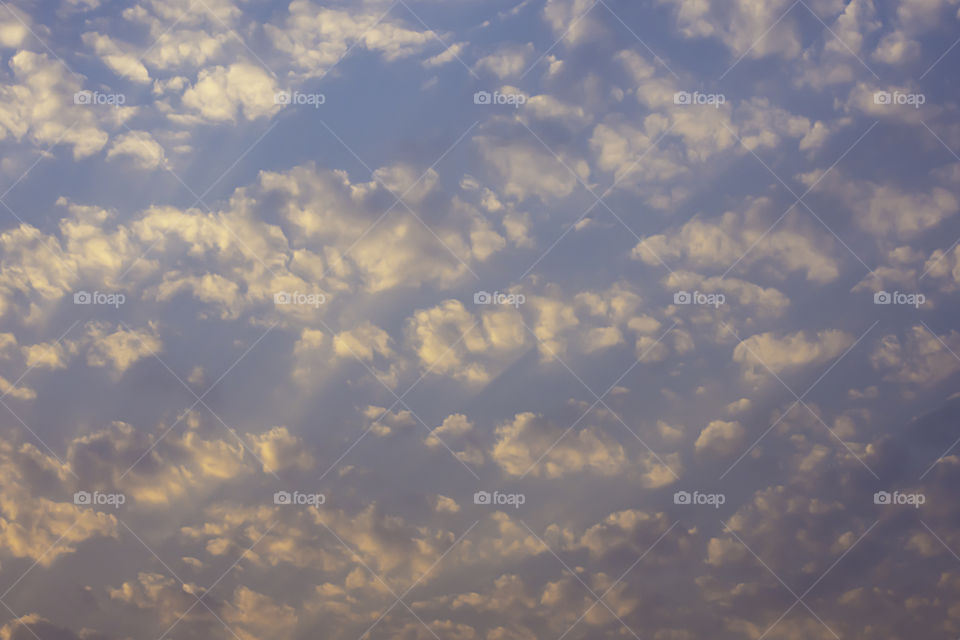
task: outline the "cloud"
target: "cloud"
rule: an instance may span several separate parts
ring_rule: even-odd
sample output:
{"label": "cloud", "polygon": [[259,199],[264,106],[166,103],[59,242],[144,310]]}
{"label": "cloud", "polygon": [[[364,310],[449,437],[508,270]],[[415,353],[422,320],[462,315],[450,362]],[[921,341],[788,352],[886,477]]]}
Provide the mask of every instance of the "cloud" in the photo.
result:
{"label": "cloud", "polygon": [[785,13],[792,8],[787,0],[776,0],[769,2],[758,0],[734,0],[727,2],[708,0],[692,4],[685,4],[677,0],[661,0],[661,3],[675,7],[675,19],[680,32],[685,38],[711,38],[719,40],[729,51],[732,61],[743,55],[750,58],[778,55],[787,58],[795,58],[801,52],[801,41],[796,27],[790,19],[781,20]]}
{"label": "cloud", "polygon": [[153,328],[137,331],[118,327],[112,333],[110,327],[103,323],[92,323],[87,326],[87,336],[90,341],[90,346],[87,355],[87,363],[91,366],[112,368],[114,372],[120,374],[127,370],[134,362],[162,351],[163,345]]}
{"label": "cloud", "polygon": [[582,180],[589,178],[589,168],[585,161],[562,157],[554,157],[534,140],[498,140],[485,136],[478,136],[475,140],[485,161],[489,166],[498,180],[498,187],[505,195],[522,201],[532,196],[548,201],[570,195],[578,185],[577,176]]}
{"label": "cloud", "polygon": [[736,421],[713,420],[700,433],[694,444],[696,452],[700,454],[708,454],[726,456],[737,452],[743,441],[746,431],[742,425]]}
{"label": "cloud", "polygon": [[83,629],[78,633],[66,627],[60,626],[35,613],[29,613],[0,627],[0,640],[26,640],[30,638],[42,638],[46,640],[105,640],[109,637],[88,629]]}
{"label": "cloud", "polygon": [[20,444],[0,438],[0,475],[4,488],[0,498],[0,550],[14,557],[30,559],[45,567],[51,566],[59,557],[76,552],[82,543],[89,539],[105,537],[117,537],[119,524],[114,515],[75,505],[73,501],[73,491],[67,469],[53,457],[43,453],[31,444]]}
{"label": "cloud", "polygon": [[492,74],[501,80],[518,76],[525,71],[534,55],[534,48],[531,42],[521,46],[512,45],[500,48],[495,52],[481,58],[476,64],[476,68]]}
{"label": "cloud", "polygon": [[736,264],[748,267],[756,264],[765,265],[776,275],[784,276],[796,272],[804,273],[808,280],[819,283],[829,282],[839,277],[839,265],[829,249],[832,243],[799,223],[791,225],[786,219],[770,231],[770,221],[763,213],[772,209],[772,202],[768,198],[762,197],[748,201],[742,212],[728,211],[714,219],[693,219],[672,233],[655,235],[644,238],[633,250],[632,257],[651,265],[659,265],[661,259],[675,267],[679,261],[693,269],[708,268],[727,269]]}
{"label": "cloud", "polygon": [[0,20],[0,46],[7,48],[18,48],[26,41],[29,35],[29,26],[32,22],[29,16],[23,12],[13,7],[9,7],[8,15],[3,16]]}
{"label": "cloud", "polygon": [[252,450],[262,462],[262,470],[266,473],[275,472],[290,468],[308,469],[313,466],[314,460],[311,454],[303,448],[303,444],[300,438],[291,434],[286,427],[274,427],[262,434],[252,434],[248,436]]}
{"label": "cloud", "polygon": [[512,422],[503,423],[496,428],[497,440],[490,453],[492,460],[510,475],[519,476],[528,472],[534,475],[555,478],[575,473],[589,472],[604,475],[615,475],[624,471],[627,463],[627,455],[624,448],[596,428],[586,427],[570,434],[557,442],[564,431],[542,417],[530,412],[515,415]]}
{"label": "cloud", "polygon": [[884,379],[889,381],[926,386],[940,382],[960,369],[960,361],[949,351],[960,352],[960,336],[954,331],[939,337],[923,326],[915,325],[904,332],[902,339],[894,334],[887,334],[879,340],[870,356],[871,363],[876,370],[884,372]]}
{"label": "cloud", "polygon": [[458,300],[448,300],[432,308],[416,311],[407,322],[406,334],[419,359],[422,369],[437,375],[447,375],[471,384],[486,383],[490,378],[490,372],[481,362],[477,361],[478,357],[488,351],[489,342],[477,325],[479,321]]}
{"label": "cloud", "polygon": [[269,23],[264,26],[264,31],[276,49],[288,56],[291,64],[304,77],[323,76],[354,46],[361,46],[370,51],[380,53],[387,62],[419,54],[429,45],[436,42],[436,35],[430,30],[418,31],[405,26],[378,11],[348,10],[323,7],[309,0],[295,0],[289,4],[289,14],[282,23]]}
{"label": "cloud", "polygon": [[151,79],[146,68],[132,52],[124,52],[118,44],[109,36],[95,32],[86,32],[82,37],[83,43],[92,49],[113,72],[134,82],[143,84],[149,83]]}
{"label": "cloud", "polygon": [[118,157],[126,157],[132,160],[135,166],[142,169],[152,169],[166,165],[164,149],[149,133],[142,131],[132,131],[115,138],[107,153],[107,159]]}
{"label": "cloud", "polygon": [[854,337],[844,331],[833,329],[828,329],[812,333],[801,331],[780,336],[772,332],[768,332],[751,336],[735,347],[733,353],[733,360],[741,365],[744,377],[747,381],[758,381],[764,379],[768,373],[779,374],[815,364],[822,364],[835,359],[847,350],[854,342]]}
{"label": "cloud", "polygon": [[[105,146],[109,136],[99,123],[109,117],[96,111],[100,106],[74,105],[74,95],[83,89],[78,80],[67,71],[59,61],[50,59],[47,55],[21,49],[8,60],[16,84],[0,84],[0,96],[3,104],[0,108],[0,140],[11,137],[19,141],[27,136],[34,144],[44,147],[59,144],[71,145],[75,160],[87,157],[97,152]],[[105,107],[111,111],[115,107]]]}
{"label": "cloud", "polygon": [[247,63],[233,63],[229,67],[217,66],[201,70],[196,83],[185,91],[182,98],[184,106],[195,112],[204,120],[216,122],[235,122],[241,117],[246,120],[251,120],[272,115],[281,109],[275,98],[279,90],[277,83],[263,68]]}

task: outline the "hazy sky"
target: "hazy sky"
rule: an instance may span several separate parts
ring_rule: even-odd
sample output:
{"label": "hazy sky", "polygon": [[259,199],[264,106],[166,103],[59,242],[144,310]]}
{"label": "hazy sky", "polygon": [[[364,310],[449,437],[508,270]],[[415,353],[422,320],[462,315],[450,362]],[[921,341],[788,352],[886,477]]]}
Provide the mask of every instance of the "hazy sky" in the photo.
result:
{"label": "hazy sky", "polygon": [[960,332],[960,163],[960,0],[348,0],[275,2],[232,0],[2,0],[0,15],[0,640],[364,640],[761,640],[952,638],[960,637]]}

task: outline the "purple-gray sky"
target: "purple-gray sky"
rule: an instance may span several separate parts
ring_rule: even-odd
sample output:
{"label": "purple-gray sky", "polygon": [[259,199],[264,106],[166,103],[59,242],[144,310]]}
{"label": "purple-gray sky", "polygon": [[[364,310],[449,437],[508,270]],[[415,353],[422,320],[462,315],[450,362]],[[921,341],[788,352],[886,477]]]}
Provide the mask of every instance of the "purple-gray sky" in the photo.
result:
{"label": "purple-gray sky", "polygon": [[960,314],[959,0],[785,0],[295,0],[289,3],[234,0],[2,0],[0,21],[0,640],[387,640],[887,640],[960,637],[960,393]]}

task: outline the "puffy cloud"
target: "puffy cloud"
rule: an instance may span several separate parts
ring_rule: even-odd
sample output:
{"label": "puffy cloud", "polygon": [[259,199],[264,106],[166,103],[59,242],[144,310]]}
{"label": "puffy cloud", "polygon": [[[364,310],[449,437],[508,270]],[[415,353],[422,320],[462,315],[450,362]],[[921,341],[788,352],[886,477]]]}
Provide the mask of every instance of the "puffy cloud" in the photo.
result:
{"label": "puffy cloud", "polygon": [[23,400],[31,400],[35,399],[37,395],[34,390],[21,384],[15,385],[0,375],[0,392],[4,396],[9,396],[13,398],[17,398]]}
{"label": "puffy cloud", "polygon": [[833,281],[839,274],[838,262],[827,249],[832,243],[827,239],[813,233],[800,224],[790,225],[786,219],[769,231],[772,222],[765,214],[773,206],[769,199],[762,197],[749,202],[744,212],[728,211],[717,219],[703,220],[695,218],[671,234],[661,234],[647,237],[633,249],[633,257],[647,264],[659,265],[661,259],[674,266],[681,260],[692,268],[729,268],[735,264],[749,266],[759,263],[768,265],[773,272],[782,276],[795,272],[804,272],[808,280],[820,283]]}
{"label": "puffy cloud", "polygon": [[[188,429],[181,434],[171,431],[172,425],[163,425],[162,438],[134,429],[130,424],[116,422],[70,441],[66,459],[82,487],[101,486],[116,486],[128,496],[130,505],[146,508],[161,508],[200,492],[214,490],[219,483],[246,475],[261,466],[254,456],[248,454],[241,441],[206,438],[196,430]],[[249,436],[254,443],[271,442],[271,435],[267,433]],[[198,426],[196,416],[187,415],[185,422]]]}
{"label": "puffy cloud", "polygon": [[298,617],[295,609],[290,605],[278,603],[272,598],[243,586],[238,586],[233,593],[233,599],[228,603],[224,612],[224,620],[229,626],[239,628],[242,640],[254,640],[279,635],[290,637],[298,623]]}
{"label": "puffy cloud", "polygon": [[391,340],[389,335],[384,331],[371,323],[367,322],[354,329],[348,330],[339,333],[334,337],[333,346],[335,354],[342,358],[357,358],[367,361],[373,361],[376,354],[387,358],[393,357],[393,351],[390,345]]}
{"label": "puffy cloud", "polygon": [[776,0],[769,2],[758,0],[735,0],[728,2],[706,0],[695,3],[684,3],[679,0],[661,0],[661,3],[674,6],[677,25],[682,35],[688,38],[715,38],[728,48],[733,60],[738,59],[741,55],[753,58],[779,54],[785,58],[794,58],[801,50],[801,40],[796,26],[789,17],[782,19],[785,13],[793,8],[787,0]]}
{"label": "puffy cloud", "polygon": [[551,28],[556,37],[564,36],[571,44],[577,44],[596,39],[607,33],[597,18],[592,13],[600,10],[595,8],[596,4],[590,0],[548,0],[545,4],[543,10],[543,18]]}
{"label": "puffy cloud", "polygon": [[88,32],[82,35],[83,43],[94,50],[94,51],[112,71],[118,75],[129,79],[137,83],[149,83],[151,79],[145,65],[131,52],[125,52],[110,36],[94,32]]}
{"label": "puffy cloud", "polygon": [[408,429],[417,425],[417,420],[411,411],[404,409],[391,411],[387,408],[373,405],[369,405],[363,412],[364,417],[368,423],[366,428],[371,429],[375,435],[382,436],[390,435],[399,429]]}
{"label": "puffy cloud", "polygon": [[734,348],[733,360],[741,365],[745,379],[753,381],[761,380],[767,376],[768,370],[777,374],[814,364],[821,364],[837,358],[854,343],[854,337],[844,331],[832,329],[818,331],[814,334],[802,331],[780,336],[772,332],[758,334],[748,337]]}
{"label": "puffy cloud", "polygon": [[454,455],[467,465],[481,465],[484,461],[482,434],[478,433],[474,428],[474,423],[462,414],[453,414],[446,417],[441,425],[432,430],[424,440],[425,445],[434,450],[450,448]]}
{"label": "puffy cloud", "polygon": [[460,511],[460,508],[456,501],[446,496],[440,495],[436,497],[435,506],[436,512],[447,513],[456,513]]}
{"label": "puffy cloud", "polygon": [[589,176],[589,167],[583,160],[561,157],[555,157],[527,134],[527,140],[497,140],[488,136],[478,136],[475,140],[485,161],[498,179],[500,188],[504,195],[522,200],[534,196],[546,201],[569,196],[578,185],[577,177],[585,181]]}
{"label": "puffy cloud", "polygon": [[[822,189],[840,198],[844,204],[852,210],[855,222],[864,230],[878,237],[912,238],[922,232],[933,228],[960,211],[960,203],[950,190],[941,186],[933,186],[922,191],[910,192],[896,185],[846,179],[839,173],[831,173],[822,183]],[[808,182],[814,180],[814,173],[805,177]]]}
{"label": "puffy cloud", "polygon": [[486,383],[490,378],[489,370],[477,359],[478,354],[482,354],[490,350],[490,344],[483,332],[478,326],[479,322],[458,300],[449,300],[429,309],[416,311],[407,323],[408,339],[415,351],[424,370],[440,375],[448,375],[471,384]]}
{"label": "puffy cloud", "polygon": [[886,35],[881,39],[871,56],[875,60],[891,65],[901,64],[918,58],[920,54],[920,44],[915,40],[907,36],[901,31],[897,30]]}
{"label": "puffy cloud", "polygon": [[428,68],[438,67],[447,64],[456,60],[463,54],[468,45],[464,42],[459,42],[451,45],[444,51],[423,61],[423,65]]}
{"label": "puffy cloud", "polygon": [[117,537],[119,524],[114,515],[74,505],[69,470],[52,456],[46,455],[30,444],[17,444],[11,440],[0,439],[0,475],[4,488],[0,498],[0,551],[15,557],[31,559],[46,567],[51,566],[59,557],[76,552],[81,544],[88,539],[104,537]]}
{"label": "puffy cloud", "polygon": [[260,434],[252,434],[247,437],[256,456],[262,461],[262,470],[269,473],[291,468],[309,469],[314,463],[313,458],[309,452],[303,448],[303,444],[300,438],[291,434],[286,427],[274,427],[267,432]]}
{"label": "puffy cloud", "polygon": [[19,141],[27,136],[36,145],[46,147],[58,144],[72,145],[74,159],[87,157],[102,149],[108,141],[108,133],[101,128],[100,121],[114,116],[107,112],[117,110],[112,106],[74,104],[74,95],[83,89],[79,81],[66,70],[60,62],[45,55],[21,49],[8,60],[16,84],[0,84],[0,141],[10,136]]}
{"label": "puffy cloud", "polygon": [[887,334],[879,340],[871,355],[871,363],[875,369],[885,372],[884,379],[889,381],[926,386],[938,383],[960,369],[960,362],[954,354],[960,351],[960,336],[954,330],[942,337],[932,333],[925,327],[917,325],[904,332],[903,339],[894,334]]}
{"label": "puffy cloud", "polygon": [[746,433],[744,427],[736,421],[713,420],[700,433],[694,444],[697,453],[727,456],[736,452],[740,446]]}
{"label": "puffy cloud", "polygon": [[481,58],[476,65],[477,69],[486,71],[501,79],[518,76],[526,70],[534,55],[534,48],[531,42],[525,45],[502,47],[497,51]]}
{"label": "puffy cloud", "polygon": [[542,417],[528,411],[515,416],[512,422],[502,424],[496,428],[497,441],[490,453],[492,458],[507,474],[518,476],[528,472],[554,478],[573,473],[588,471],[601,474],[619,474],[626,464],[626,453],[620,445],[598,430],[588,427],[568,435],[553,446],[564,431]]}
{"label": "puffy cloud", "polygon": [[102,323],[92,323],[86,328],[90,345],[87,355],[87,364],[96,367],[111,367],[115,373],[123,373],[136,361],[162,351],[163,345],[153,328],[137,331],[118,327],[115,331],[110,332],[110,327]]}
{"label": "puffy cloud", "polygon": [[761,286],[745,280],[731,277],[704,277],[692,272],[676,270],[663,279],[665,288],[672,292],[679,291],[691,291],[695,290],[714,293],[722,293],[727,297],[726,304],[736,304],[740,307],[748,308],[759,315],[770,317],[779,317],[790,307],[790,302],[784,293],[775,288]]}
{"label": "puffy cloud", "polygon": [[437,38],[431,30],[419,31],[407,27],[382,15],[380,10],[356,11],[323,7],[309,0],[295,0],[289,4],[289,14],[281,24],[270,23],[264,26],[264,30],[275,48],[288,56],[292,66],[305,76],[320,76],[329,71],[354,45],[361,45],[368,50],[380,53],[388,62],[420,53]]}
{"label": "puffy cloud", "polygon": [[199,73],[196,83],[185,91],[182,98],[184,106],[196,112],[205,120],[217,122],[235,122],[239,117],[250,120],[272,115],[281,109],[275,98],[279,89],[275,80],[261,67],[251,64],[238,62],[226,67],[220,66],[204,69]]}
{"label": "puffy cloud", "polygon": [[[157,573],[139,572],[136,581],[124,582],[120,587],[108,589],[108,594],[111,599],[150,613],[157,617],[161,624],[169,625],[175,621],[196,602],[196,598],[191,592],[191,586],[180,587],[174,578]],[[195,606],[185,618],[189,621],[196,618],[199,612]],[[205,610],[200,606],[200,611]]]}
{"label": "puffy cloud", "polygon": [[146,131],[132,131],[115,138],[107,153],[107,158],[124,157],[131,159],[136,167],[143,169],[152,169],[166,165],[166,161],[163,147]]}
{"label": "puffy cloud", "polygon": [[0,46],[8,48],[16,48],[21,46],[28,37],[30,32],[29,26],[32,21],[28,15],[12,6],[8,6],[7,14],[0,18]]}
{"label": "puffy cloud", "polygon": [[102,635],[89,629],[82,629],[78,633],[66,627],[60,626],[35,613],[29,613],[0,627],[0,640],[26,640],[30,638],[42,638],[46,640],[107,640],[108,636]]}
{"label": "puffy cloud", "polygon": [[32,368],[63,369],[67,367],[67,355],[66,350],[62,344],[54,343],[42,343],[22,347],[23,354],[26,365]]}

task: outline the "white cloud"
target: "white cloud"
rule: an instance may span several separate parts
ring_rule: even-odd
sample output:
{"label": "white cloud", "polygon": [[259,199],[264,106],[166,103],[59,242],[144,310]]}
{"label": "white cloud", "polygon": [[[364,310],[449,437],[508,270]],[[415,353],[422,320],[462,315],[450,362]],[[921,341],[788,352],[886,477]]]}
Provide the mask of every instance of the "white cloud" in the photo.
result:
{"label": "white cloud", "polygon": [[814,364],[821,364],[837,358],[853,344],[854,338],[849,333],[834,329],[820,330],[814,334],[804,331],[779,336],[772,331],[748,337],[735,347],[733,353],[733,360],[741,365],[745,379],[751,381],[759,380],[769,375],[769,371],[777,374]]}
{"label": "white cloud", "polygon": [[103,323],[92,323],[87,326],[87,337],[91,341],[87,356],[88,365],[96,367],[111,367],[115,373],[122,373],[138,360],[162,352],[163,344],[153,327],[141,330],[129,330],[119,327],[111,332],[111,327]]}
{"label": "white cloud", "polygon": [[693,219],[672,233],[655,235],[646,238],[633,249],[633,257],[651,265],[660,265],[661,258],[674,269],[680,260],[694,268],[714,268],[725,269],[737,264],[740,269],[759,263],[772,266],[774,273],[782,277],[791,272],[803,272],[810,281],[822,283],[836,279],[839,274],[839,265],[829,249],[831,243],[827,237],[816,235],[801,224],[793,224],[786,218],[768,233],[771,223],[767,213],[772,207],[772,202],[764,196],[747,202],[743,212],[729,211],[716,219]]}
{"label": "white cloud", "polygon": [[545,202],[570,195],[578,185],[577,177],[585,181],[589,176],[589,168],[583,160],[553,156],[535,141],[514,141],[498,140],[485,136],[478,136],[475,140],[485,160],[500,180],[500,189],[505,195],[522,200],[534,195]]}
{"label": "white cloud", "polygon": [[8,60],[17,84],[0,84],[0,141],[10,136],[17,140],[28,137],[36,144],[45,147],[60,143],[72,146],[75,159],[87,157],[102,149],[108,140],[108,134],[100,128],[99,120],[108,118],[102,111],[114,111],[113,107],[74,104],[74,94],[82,89],[77,79],[68,72],[59,61],[50,59],[47,55],[21,49]]}
{"label": "white cloud", "polygon": [[135,166],[142,169],[153,169],[165,165],[166,161],[163,147],[146,131],[132,131],[115,138],[107,153],[107,158],[126,157],[132,160]]}
{"label": "white cloud", "polygon": [[939,337],[933,334],[923,326],[917,325],[906,331],[902,340],[896,334],[888,334],[879,340],[871,355],[871,363],[875,369],[885,372],[884,379],[895,382],[925,386],[936,384],[960,369],[960,361],[950,351],[960,354],[960,336],[954,331]]}
{"label": "white cloud", "polygon": [[736,421],[713,420],[700,433],[694,444],[696,452],[700,454],[709,454],[725,456],[735,453],[741,445],[746,432],[743,426]]}
{"label": "white cloud", "polygon": [[676,21],[682,35],[688,38],[716,38],[728,48],[733,61],[744,55],[749,58],[757,58],[770,55],[778,55],[788,58],[795,58],[801,51],[800,36],[789,15],[785,19],[780,20],[791,6],[789,0],[702,0],[692,3],[679,0],[660,0],[661,4],[674,5]]}
{"label": "white cloud", "polygon": [[501,79],[518,76],[526,70],[535,54],[533,44],[528,43],[521,46],[513,45],[502,47],[492,54],[480,58],[476,65],[477,70],[486,71]]}
{"label": "white cloud", "polygon": [[201,70],[196,83],[185,91],[182,98],[184,106],[196,112],[204,119],[216,122],[234,122],[240,117],[250,120],[271,115],[280,109],[275,97],[279,89],[275,80],[261,67],[247,63],[234,63],[228,67],[218,66]]}
{"label": "white cloud", "polygon": [[263,28],[274,47],[288,56],[291,64],[300,74],[308,77],[322,75],[330,69],[355,45],[361,45],[368,50],[380,53],[388,62],[420,53],[429,45],[437,42],[435,34],[430,30],[420,31],[406,27],[384,15],[382,10],[361,11],[325,8],[309,0],[293,0],[289,6],[289,14],[282,24],[269,23]]}
{"label": "white cloud", "polygon": [[[597,430],[586,428],[570,434],[551,448],[563,431],[542,417],[529,412],[516,415],[512,421],[498,426],[496,431],[498,439],[491,452],[492,459],[508,474],[518,476],[530,470],[531,474],[555,478],[569,474],[587,471],[602,474],[618,474],[626,463],[626,454],[622,447]],[[541,455],[543,459],[534,466]]]}
{"label": "white cloud", "polygon": [[88,32],[82,35],[83,43],[94,51],[113,72],[134,82],[144,84],[150,82],[149,72],[140,60],[131,52],[124,52],[119,44],[107,35],[94,32]]}

